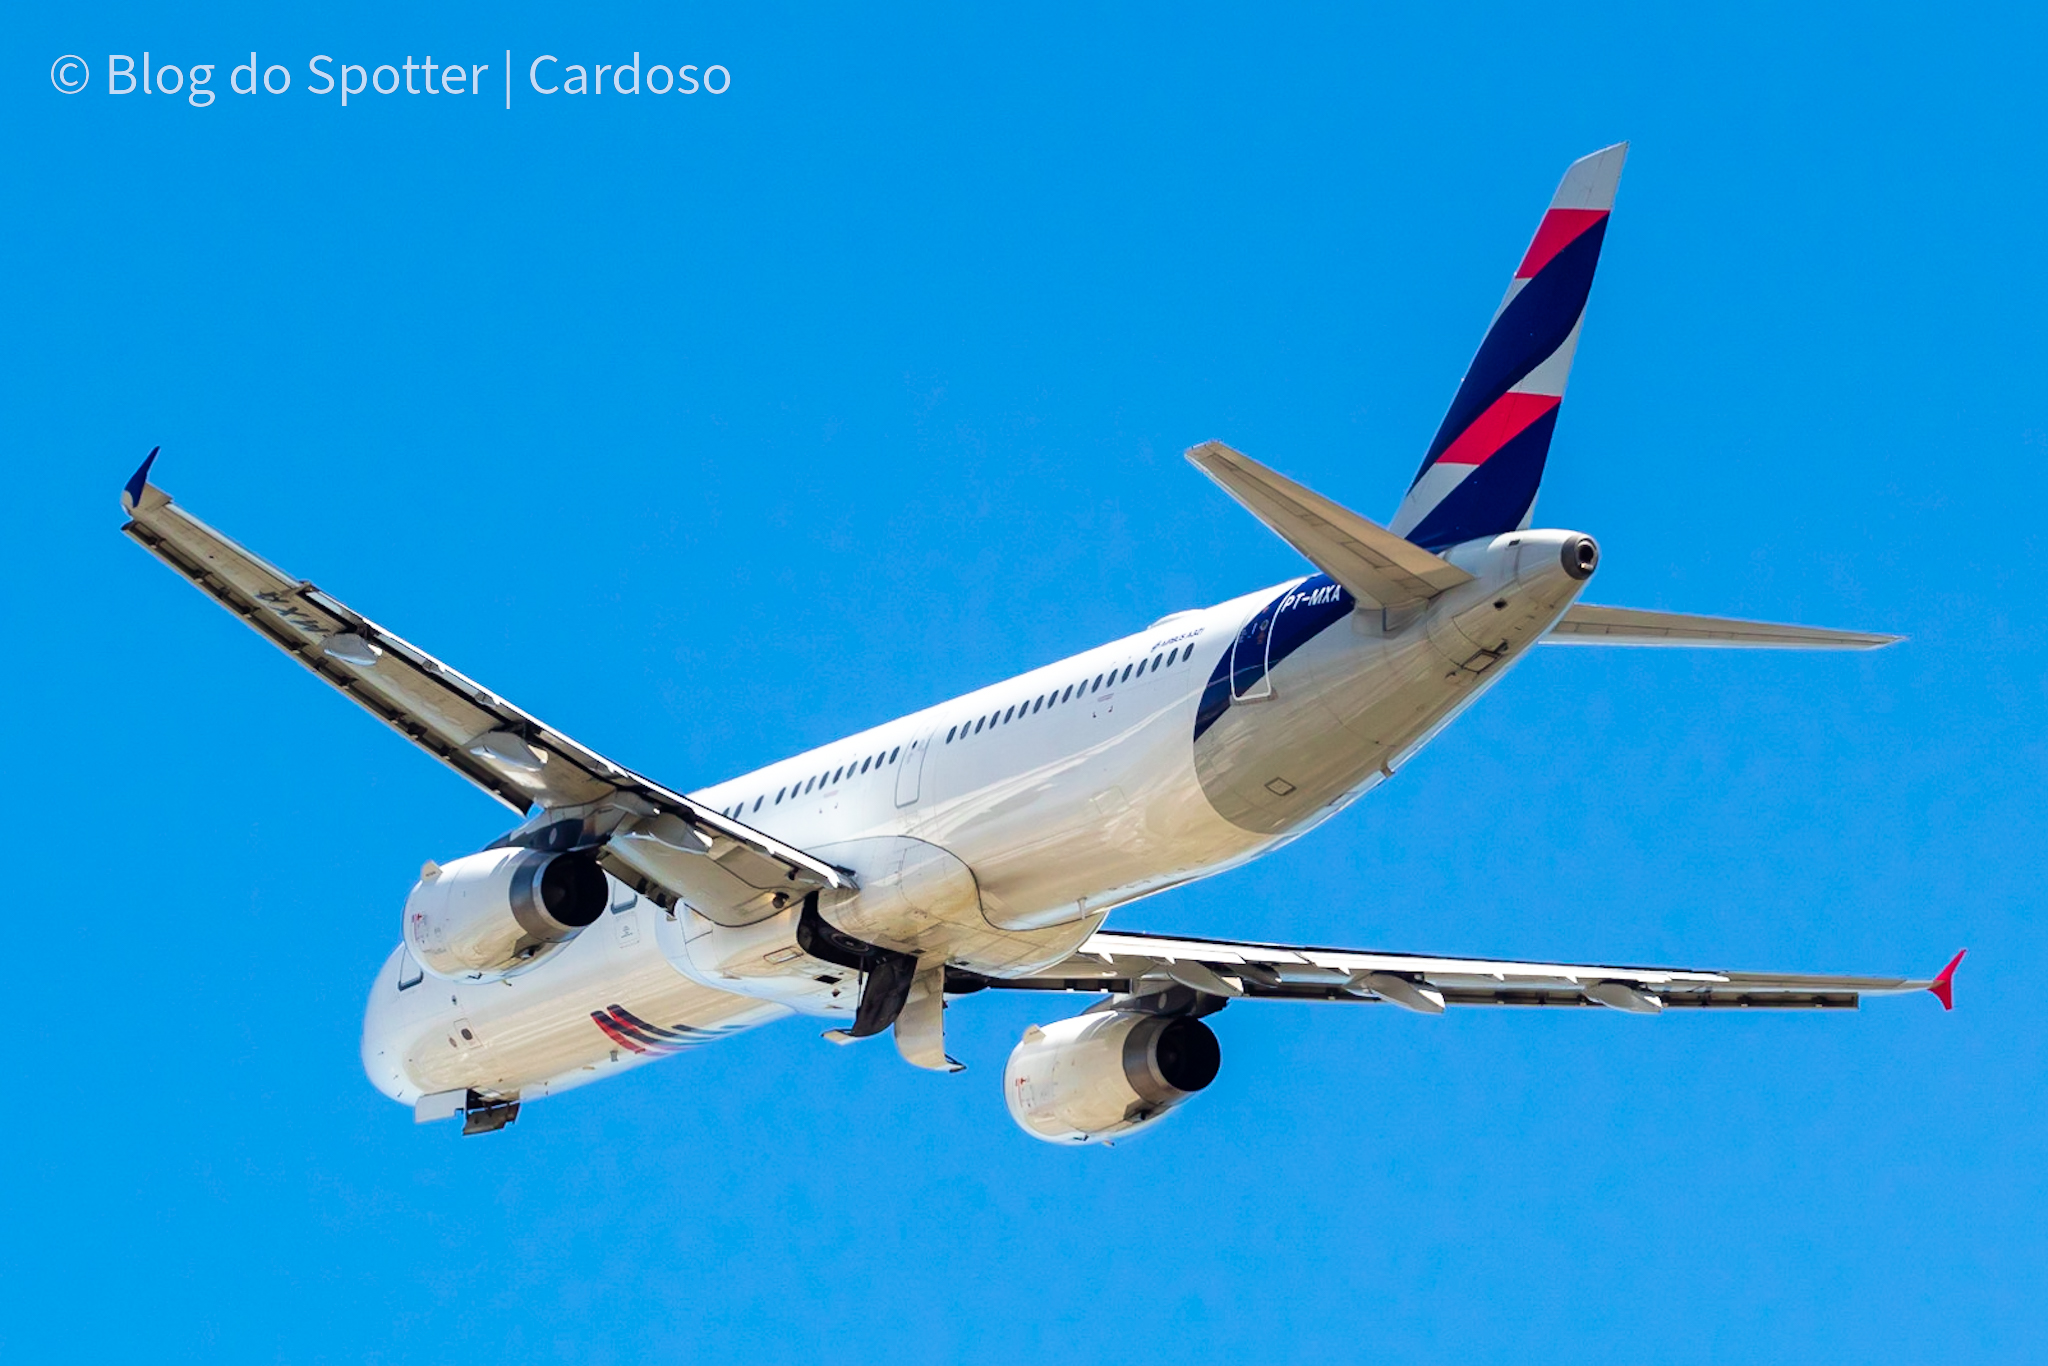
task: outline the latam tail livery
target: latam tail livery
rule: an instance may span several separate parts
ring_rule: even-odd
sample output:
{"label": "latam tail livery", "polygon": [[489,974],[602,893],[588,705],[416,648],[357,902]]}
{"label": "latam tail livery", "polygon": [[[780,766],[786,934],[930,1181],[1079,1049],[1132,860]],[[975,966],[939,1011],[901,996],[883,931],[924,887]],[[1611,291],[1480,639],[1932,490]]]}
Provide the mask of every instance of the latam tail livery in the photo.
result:
{"label": "latam tail livery", "polygon": [[792,1015],[820,1020],[839,1044],[890,1032],[903,1059],[923,1069],[960,1070],[945,1050],[945,1010],[959,998],[991,988],[1094,996],[1083,1013],[1027,1030],[1006,1064],[1002,1089],[1014,1120],[1048,1142],[1102,1142],[1150,1125],[1214,1079],[1221,1053],[1207,1019],[1231,1003],[1277,999],[1383,1003],[1430,1015],[1455,1006],[1600,1007],[1645,1015],[1680,1008],[1854,1008],[1862,996],[1929,989],[1948,1007],[1955,960],[1931,981],[1479,959],[1111,931],[1104,923],[1120,905],[1231,867],[1283,845],[1376,787],[1538,643],[1870,650],[1894,637],[1586,605],[1578,600],[1600,563],[1592,537],[1531,522],[1626,150],[1617,144],[1569,168],[1390,527],[1381,526],[1215,441],[1187,457],[1317,570],[1308,577],[1165,618],[1140,632],[689,794],[673,790],[584,747],[309,584],[281,571],[190,516],[148,478],[155,451],[124,489],[125,533],[322,679],[522,817],[483,851],[426,863],[402,910],[402,938],[372,984],[361,1051],[370,1080],[424,1121],[462,1116],[466,1134],[503,1128],[525,1103]]}

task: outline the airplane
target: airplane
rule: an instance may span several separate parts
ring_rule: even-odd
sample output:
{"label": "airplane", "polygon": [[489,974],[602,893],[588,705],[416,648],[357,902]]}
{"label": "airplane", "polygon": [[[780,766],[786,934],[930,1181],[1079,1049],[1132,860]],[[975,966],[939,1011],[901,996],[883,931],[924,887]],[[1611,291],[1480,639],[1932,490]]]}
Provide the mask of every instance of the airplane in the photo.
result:
{"label": "airplane", "polygon": [[1464,1006],[1594,1007],[1649,1016],[1672,1009],[1856,1008],[1863,996],[1930,990],[1949,1009],[1957,955],[1931,980],[1464,958],[1107,930],[1117,908],[1272,853],[1386,780],[1538,644],[1871,650],[1899,637],[1580,603],[1601,557],[1590,535],[1533,526],[1533,510],[1628,145],[1595,151],[1569,166],[1395,515],[1383,527],[1215,440],[1192,447],[1186,458],[1308,561],[1315,573],[1152,623],[1142,631],[687,794],[595,752],[192,517],[149,479],[155,449],[123,489],[124,532],[317,676],[512,810],[521,823],[480,851],[424,863],[366,1007],[361,1060],[371,1083],[425,1122],[461,1117],[465,1135],[504,1129],[526,1104],[792,1015],[816,1019],[835,1044],[889,1033],[907,1063],[948,1073],[944,1011],[983,989],[1094,996],[1082,1013],[1027,1029],[1003,1068],[1006,1108],[1024,1132],[1051,1143],[1105,1143],[1148,1128],[1211,1083],[1222,1053],[1208,1019],[1230,1004],[1272,1000],[1379,1003],[1429,1015]]}

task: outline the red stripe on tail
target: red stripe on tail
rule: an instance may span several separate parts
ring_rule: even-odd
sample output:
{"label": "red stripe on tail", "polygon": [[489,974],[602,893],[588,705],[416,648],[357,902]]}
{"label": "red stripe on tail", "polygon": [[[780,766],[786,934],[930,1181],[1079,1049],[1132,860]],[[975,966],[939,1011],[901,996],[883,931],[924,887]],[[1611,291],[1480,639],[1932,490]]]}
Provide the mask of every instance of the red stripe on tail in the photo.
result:
{"label": "red stripe on tail", "polygon": [[1559,396],[1510,392],[1504,394],[1478,416],[1440,455],[1436,463],[1480,465],[1523,431],[1559,405]]}
{"label": "red stripe on tail", "polygon": [[1547,211],[1532,242],[1515,274],[1518,279],[1532,278],[1561,251],[1595,224],[1607,217],[1610,211],[1602,209],[1553,209]]}

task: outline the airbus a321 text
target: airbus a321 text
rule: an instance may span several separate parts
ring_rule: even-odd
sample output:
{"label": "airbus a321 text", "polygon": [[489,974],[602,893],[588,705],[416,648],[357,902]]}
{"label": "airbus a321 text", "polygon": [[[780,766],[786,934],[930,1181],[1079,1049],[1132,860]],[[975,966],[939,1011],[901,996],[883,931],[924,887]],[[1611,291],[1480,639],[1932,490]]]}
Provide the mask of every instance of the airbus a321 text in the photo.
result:
{"label": "airbus a321 text", "polygon": [[481,851],[425,863],[402,911],[402,937],[372,984],[361,1050],[370,1081],[422,1121],[463,1116],[465,1133],[502,1129],[525,1103],[794,1014],[821,1020],[838,1043],[890,1032],[905,1061],[955,1071],[943,1037],[947,1002],[988,988],[1094,995],[1085,1012],[1026,1030],[1006,1064],[1002,1089],[1016,1123],[1049,1142],[1102,1142],[1150,1125],[1213,1080],[1221,1054],[1206,1019],[1230,1003],[1278,999],[1388,1004],[1429,1015],[1460,1006],[1600,1007],[1646,1015],[1679,1008],[1855,1008],[1862,996],[1931,989],[1947,1008],[1955,961],[1930,981],[1478,959],[1122,932],[1104,928],[1116,907],[1273,851],[1373,789],[1538,644],[1873,649],[1895,637],[1582,604],[1601,553],[1587,534],[1532,527],[1532,512],[1627,147],[1616,144],[1569,167],[1390,526],[1380,526],[1216,441],[1193,447],[1187,458],[1316,568],[1314,575],[1161,620],[1140,632],[692,793],[673,790],[585,747],[190,516],[148,477],[155,451],[124,489],[125,533],[344,695],[518,813],[522,823]]}

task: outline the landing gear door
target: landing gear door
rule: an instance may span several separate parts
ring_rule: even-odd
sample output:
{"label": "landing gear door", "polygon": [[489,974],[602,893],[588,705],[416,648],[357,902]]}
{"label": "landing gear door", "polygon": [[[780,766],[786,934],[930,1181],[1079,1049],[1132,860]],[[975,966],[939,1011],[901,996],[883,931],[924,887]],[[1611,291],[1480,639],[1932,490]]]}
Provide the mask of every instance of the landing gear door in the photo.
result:
{"label": "landing gear door", "polygon": [[898,762],[895,789],[895,805],[900,808],[911,806],[919,800],[921,789],[921,773],[935,733],[934,728],[928,728],[913,740]]}

